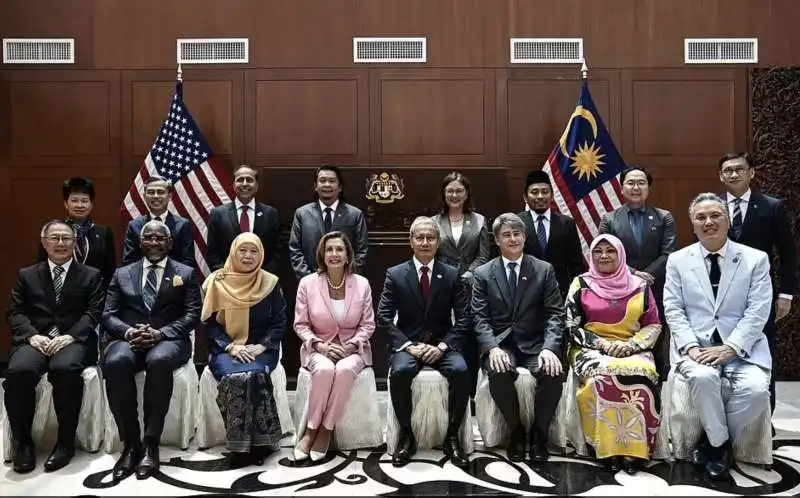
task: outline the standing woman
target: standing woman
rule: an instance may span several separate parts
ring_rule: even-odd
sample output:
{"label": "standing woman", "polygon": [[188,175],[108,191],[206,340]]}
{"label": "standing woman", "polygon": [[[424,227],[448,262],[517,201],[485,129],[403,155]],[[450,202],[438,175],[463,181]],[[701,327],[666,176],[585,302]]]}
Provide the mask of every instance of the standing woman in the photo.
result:
{"label": "standing woman", "polygon": [[[473,270],[488,261],[490,254],[490,246],[489,231],[484,216],[472,210],[472,200],[469,179],[459,172],[452,172],[444,177],[441,189],[441,208],[440,213],[432,217],[439,226],[441,236],[440,243],[436,256],[441,262],[456,267],[460,276],[464,279],[465,289],[471,290]],[[471,395],[474,396],[477,382],[477,373],[479,366],[479,357],[477,343],[474,334],[469,334],[464,341],[462,354],[466,360],[470,374]]]}
{"label": "standing woman", "polygon": [[309,458],[314,461],[322,460],[326,455],[335,426],[339,423],[356,378],[365,367],[372,365],[372,354],[369,340],[375,329],[374,313],[369,282],[365,277],[355,274],[355,253],[347,236],[338,230],[322,235],[316,253],[316,272],[305,276],[299,282],[296,299],[294,328],[302,343],[300,354],[301,365],[311,373],[311,386],[309,398],[307,427],[297,428],[299,440],[294,450],[294,457],[297,461]]}
{"label": "standing woman", "polygon": [[227,447],[231,452],[231,458],[238,464],[262,464],[265,457],[278,447],[282,433],[270,375],[278,365],[281,341],[286,323],[286,303],[276,276],[260,268],[266,255],[260,238],[252,232],[244,232],[234,239],[224,266],[210,275],[203,284],[205,295],[201,316],[209,343],[209,368],[216,379],[220,382],[217,400],[227,430]]}

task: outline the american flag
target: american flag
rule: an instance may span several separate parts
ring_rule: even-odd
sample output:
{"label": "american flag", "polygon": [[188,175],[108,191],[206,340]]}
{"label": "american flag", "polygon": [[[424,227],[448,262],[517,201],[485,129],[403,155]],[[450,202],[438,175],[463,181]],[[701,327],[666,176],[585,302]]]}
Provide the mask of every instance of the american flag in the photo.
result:
{"label": "american flag", "polygon": [[194,232],[194,251],[198,269],[207,277],[210,272],[204,257],[207,239],[207,222],[212,208],[230,201],[233,196],[230,176],[226,170],[219,165],[209,145],[183,101],[182,80],[176,82],[176,90],[167,116],[150,151],[146,157],[127,194],[120,209],[120,213],[129,220],[148,212],[144,199],[145,182],[152,176],[160,176],[172,182],[173,194],[169,207],[170,213],[186,218],[191,222]]}
{"label": "american flag", "polygon": [[592,100],[588,87],[588,82],[584,77],[580,98],[560,140],[542,168],[550,177],[554,193],[554,202],[561,213],[571,216],[576,222],[584,254],[588,258],[589,245],[596,235],[603,215],[621,206],[623,201],[619,175],[626,167]]}

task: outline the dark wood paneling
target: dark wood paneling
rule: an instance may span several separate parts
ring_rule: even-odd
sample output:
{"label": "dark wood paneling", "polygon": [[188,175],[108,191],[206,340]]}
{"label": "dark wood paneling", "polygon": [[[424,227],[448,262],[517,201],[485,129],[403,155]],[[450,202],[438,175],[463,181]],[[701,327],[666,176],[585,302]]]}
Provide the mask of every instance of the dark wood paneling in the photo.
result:
{"label": "dark wood paneling", "polygon": [[450,164],[460,166],[478,166],[496,164],[495,139],[495,84],[493,71],[477,69],[430,70],[414,69],[372,70],[370,83],[371,149],[371,163],[404,166],[438,164]]}

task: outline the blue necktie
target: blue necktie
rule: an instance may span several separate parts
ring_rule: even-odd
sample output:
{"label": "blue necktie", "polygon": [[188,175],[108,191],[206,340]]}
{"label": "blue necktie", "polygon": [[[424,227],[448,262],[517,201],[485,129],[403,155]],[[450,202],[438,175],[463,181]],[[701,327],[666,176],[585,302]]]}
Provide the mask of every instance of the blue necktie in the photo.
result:
{"label": "blue necktie", "polygon": [[644,213],[640,210],[632,210],[631,213],[633,215],[632,222],[632,226],[636,243],[640,249],[642,245],[643,235],[643,217]]}
{"label": "blue necktie", "polygon": [[515,269],[518,263],[512,262],[508,262],[508,282],[511,293],[512,300],[514,299],[516,294],[517,288],[517,275]]}
{"label": "blue necktie", "polygon": [[150,311],[154,303],[157,292],[156,265],[152,265],[147,268],[148,273],[146,283],[143,290],[143,298],[146,309]]}
{"label": "blue necktie", "polygon": [[546,247],[547,242],[547,238],[546,229],[544,223],[545,215],[539,215],[537,219],[537,235],[539,244],[543,251]]}

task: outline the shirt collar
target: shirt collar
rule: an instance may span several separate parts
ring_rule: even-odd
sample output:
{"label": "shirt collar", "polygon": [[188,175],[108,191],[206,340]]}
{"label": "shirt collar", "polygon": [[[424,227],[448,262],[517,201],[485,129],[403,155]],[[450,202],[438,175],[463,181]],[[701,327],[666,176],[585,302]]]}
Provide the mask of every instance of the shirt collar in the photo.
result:
{"label": "shirt collar", "polygon": [[166,222],[167,217],[169,213],[169,211],[165,211],[162,215],[157,215],[151,212],[148,213],[151,220],[153,220],[158,216],[160,217],[162,222]]}
{"label": "shirt collar", "polygon": [[163,270],[164,269],[166,268],[167,261],[168,257],[164,257],[163,259],[153,264],[149,263],[151,262],[145,258],[143,258],[143,266],[145,269],[150,267],[151,266],[155,266]]}
{"label": "shirt collar", "polygon": [[636,213],[645,214],[646,210],[646,205],[642,205],[642,206],[637,208],[633,208],[629,207],[629,212],[633,213],[635,212]]}
{"label": "shirt collar", "polygon": [[339,200],[337,199],[329,206],[325,205],[321,200],[318,200],[321,212],[324,214],[327,207],[331,208],[333,213],[335,213],[339,204]]}
{"label": "shirt collar", "polygon": [[546,222],[549,223],[551,219],[551,211],[552,210],[548,209],[546,211],[540,214],[532,210],[528,210],[534,222],[538,222],[539,216],[543,215]]}
{"label": "shirt collar", "polygon": [[508,267],[508,264],[512,262],[516,263],[517,265],[515,269],[516,270],[517,270],[521,267],[521,263],[524,256],[525,255],[521,255],[517,260],[510,260],[504,256],[501,256],[503,262],[503,266],[507,271]]}
{"label": "shirt collar", "polygon": [[418,276],[421,272],[421,267],[425,266],[429,268],[429,274],[432,274],[432,270],[434,265],[435,259],[435,258],[431,260],[428,264],[425,265],[422,263],[414,256],[413,259],[412,257]]}
{"label": "shirt collar", "polygon": [[58,265],[48,258],[49,269],[50,269],[51,274],[52,274],[55,267],[60,266],[64,269],[64,273],[65,275],[68,271],[73,260],[71,257],[67,262],[66,262],[60,265]]}
{"label": "shirt collar", "polygon": [[[748,203],[751,195],[751,189],[747,188],[749,189],[739,197],[743,202]],[[736,196],[729,192],[727,194],[727,201],[728,203],[732,203],[736,198]]]}
{"label": "shirt collar", "polygon": [[[727,248],[727,243],[728,245],[727,239],[725,243],[725,244],[718,250],[713,253],[720,255],[719,256],[723,259],[725,259],[725,255]],[[704,259],[708,257],[708,255],[712,253],[706,249],[701,243],[700,245],[702,254]]]}
{"label": "shirt collar", "polygon": [[[250,208],[251,211],[255,211],[255,200],[253,197],[246,205]],[[237,210],[241,209],[241,207],[246,204],[244,204],[237,197],[235,200],[235,206]]]}

